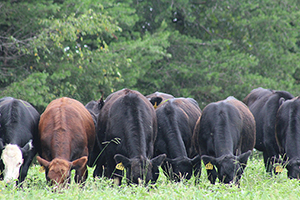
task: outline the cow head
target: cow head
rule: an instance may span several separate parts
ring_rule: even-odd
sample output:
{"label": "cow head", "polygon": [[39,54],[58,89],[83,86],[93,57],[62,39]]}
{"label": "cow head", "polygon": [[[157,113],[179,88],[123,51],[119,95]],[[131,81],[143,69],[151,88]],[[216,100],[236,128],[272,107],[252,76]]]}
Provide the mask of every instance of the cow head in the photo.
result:
{"label": "cow head", "polygon": [[193,166],[197,164],[197,163],[201,161],[200,157],[199,155],[191,159],[187,157],[179,157],[174,159],[166,158],[165,161],[166,164],[163,166],[164,170],[171,179],[176,181],[177,182],[184,178],[189,180],[191,177],[193,169]]}
{"label": "cow head", "polygon": [[5,167],[3,172],[4,174],[4,181],[9,182],[13,180],[18,179],[19,175],[20,169],[23,163],[23,158],[27,153],[29,151],[33,148],[32,144],[32,140],[31,140],[25,145],[21,149],[18,145],[12,144],[8,144],[4,147],[3,147],[3,143],[1,139],[0,143],[0,147],[2,147],[1,149],[3,149],[2,153],[1,158]]}
{"label": "cow head", "polygon": [[126,169],[126,174],[127,180],[132,182],[133,183],[137,184],[141,184],[141,182],[148,183],[149,181],[154,182],[157,180],[159,174],[159,170],[158,168],[162,163],[166,157],[166,155],[164,154],[158,156],[150,160],[147,158],[142,157],[138,158],[137,157],[133,158],[130,159],[120,154],[116,154],[114,157],[116,163],[122,163],[123,165]]}
{"label": "cow head", "polygon": [[46,177],[47,181],[50,181],[51,185],[62,185],[66,184],[69,180],[71,174],[71,170],[74,169],[76,170],[85,167],[87,162],[87,156],[84,156],[78,159],[71,162],[64,159],[56,158],[54,159],[50,162],[44,159],[37,155],[37,159],[41,166],[45,167],[46,169]]}
{"label": "cow head", "polygon": [[291,159],[291,160],[284,163],[283,165],[285,165],[287,170],[287,174],[290,179],[300,179],[300,160],[296,159]]}
{"label": "cow head", "polygon": [[235,180],[237,182],[238,182],[240,178],[247,163],[247,161],[251,153],[251,150],[248,151],[238,156],[230,155],[225,155],[218,158],[217,158],[210,156],[204,155],[201,157],[205,164],[210,162],[213,165],[217,167],[218,171],[218,177],[221,182],[226,183],[230,183]]}

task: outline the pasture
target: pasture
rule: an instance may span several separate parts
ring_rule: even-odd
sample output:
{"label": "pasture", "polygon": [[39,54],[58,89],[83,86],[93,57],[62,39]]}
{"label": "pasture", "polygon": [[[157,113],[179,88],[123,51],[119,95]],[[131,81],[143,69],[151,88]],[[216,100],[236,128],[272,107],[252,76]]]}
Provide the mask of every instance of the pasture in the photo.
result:
{"label": "pasture", "polygon": [[265,171],[263,160],[261,154],[256,151],[249,159],[239,187],[235,185],[227,185],[217,183],[213,186],[207,179],[206,171],[202,165],[202,173],[199,184],[195,185],[193,176],[190,181],[177,183],[168,181],[165,176],[161,173],[157,182],[153,187],[146,187],[134,185],[128,185],[123,181],[122,186],[112,186],[112,181],[107,179],[100,179],[94,180],[92,176],[93,169],[89,167],[89,176],[83,188],[76,184],[72,178],[69,188],[56,192],[52,192],[51,188],[47,186],[45,176],[43,172],[39,172],[40,166],[34,163],[29,170],[22,189],[16,188],[13,184],[4,186],[4,182],[0,181],[0,199],[60,199],[65,200],[70,199],[74,200],[81,199],[114,199],[118,200],[123,199],[174,199],[277,199],[300,199],[299,181],[294,179],[290,181],[287,177],[285,168],[282,173],[276,176],[269,176]]}

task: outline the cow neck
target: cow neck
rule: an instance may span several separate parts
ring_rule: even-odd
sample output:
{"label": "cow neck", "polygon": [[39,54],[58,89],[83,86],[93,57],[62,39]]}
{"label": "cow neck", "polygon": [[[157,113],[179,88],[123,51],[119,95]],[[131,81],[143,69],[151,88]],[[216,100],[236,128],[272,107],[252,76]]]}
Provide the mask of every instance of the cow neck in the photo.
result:
{"label": "cow neck", "polygon": [[[163,135],[164,139],[164,140],[167,144],[168,157],[172,159],[179,157],[187,157],[187,154],[184,142],[183,141],[181,134],[175,114],[172,109],[169,110],[165,109],[164,112],[164,117],[161,117],[161,120],[158,125],[162,128],[161,129],[158,134],[159,134]],[[166,120],[162,120],[163,118]]]}
{"label": "cow neck", "polygon": [[[297,126],[292,126],[294,127],[289,126],[289,130],[287,130],[288,134],[287,135],[285,147],[286,151],[286,155],[289,159],[300,158],[300,138],[298,133],[300,132],[300,128]],[[293,121],[292,119],[291,121]]]}
{"label": "cow neck", "polygon": [[187,157],[186,149],[185,148],[184,143],[180,140],[177,139],[176,142],[172,141],[173,143],[174,144],[170,144],[170,141],[168,141],[169,145],[168,143],[169,150],[168,155],[169,153],[169,157],[173,159],[179,157]]}
{"label": "cow neck", "polygon": [[224,155],[233,155],[234,146],[232,141],[231,136],[231,135],[227,133],[229,132],[224,130],[225,131],[214,133],[213,132],[214,136],[214,140],[215,152],[216,157],[220,157]]}
{"label": "cow neck", "polygon": [[146,135],[145,130],[141,122],[137,123],[130,123],[130,122],[125,125],[126,127],[124,130],[125,139],[126,145],[125,145],[127,149],[128,154],[131,158],[136,157],[141,157],[139,156],[147,157],[146,153],[147,151],[147,146]]}
{"label": "cow neck", "polygon": [[187,157],[187,154],[184,142],[178,129],[178,128],[176,129],[172,129],[168,130],[167,135],[166,133],[167,138],[166,140],[168,149],[168,153],[169,157],[173,159],[179,157]]}
{"label": "cow neck", "polygon": [[136,134],[140,136],[138,137],[129,137],[125,139],[126,141],[126,146],[129,158],[134,158],[147,157],[146,154],[146,142],[143,136],[140,135],[142,134]]}

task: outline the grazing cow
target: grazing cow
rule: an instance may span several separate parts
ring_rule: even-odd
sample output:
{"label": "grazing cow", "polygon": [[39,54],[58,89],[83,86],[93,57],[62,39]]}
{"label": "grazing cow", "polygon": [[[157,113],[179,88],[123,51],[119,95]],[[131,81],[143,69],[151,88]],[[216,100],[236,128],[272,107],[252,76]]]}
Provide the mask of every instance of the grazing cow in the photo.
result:
{"label": "grazing cow", "polygon": [[162,102],[164,102],[168,99],[172,99],[175,97],[172,95],[160,92],[156,92],[151,94],[150,94],[145,97],[151,102],[151,103],[154,107],[156,109],[158,105]]}
{"label": "grazing cow", "polygon": [[25,101],[19,99],[15,99],[11,97],[6,97],[1,99],[0,100],[0,152],[1,156],[0,167],[0,178],[7,182],[18,179],[17,184],[23,182],[27,174],[28,170],[33,158],[36,154],[35,142],[38,134],[38,126],[40,115],[32,105]]}
{"label": "grazing cow", "polygon": [[293,178],[300,179],[300,117],[299,119],[300,113],[300,97],[297,97],[290,100],[285,101],[280,107],[277,113],[276,126],[276,138],[279,148],[280,153],[284,160],[283,166],[287,167],[287,173],[289,178]]}
{"label": "grazing cow", "polygon": [[103,98],[102,98],[97,101],[91,100],[93,101],[88,102],[85,106],[85,108],[89,111],[92,116],[95,126],[96,126],[97,121],[99,113],[100,113],[100,111],[104,104]]}
{"label": "grazing cow", "polygon": [[46,179],[53,184],[64,185],[69,179],[72,169],[76,169],[76,174],[74,178],[76,183],[84,182],[88,176],[86,164],[88,160],[89,153],[92,149],[95,141],[95,128],[92,117],[86,108],[78,101],[67,97],[63,97],[52,101],[41,116],[39,127],[39,138],[41,146],[37,159],[41,166],[46,167]]}
{"label": "grazing cow", "polygon": [[157,123],[155,111],[151,104],[143,95],[136,91],[127,89],[123,89],[108,96],[102,109],[99,115],[97,136],[102,145],[101,149],[104,149],[104,153],[105,159],[99,158],[96,167],[105,165],[104,160],[107,162],[107,173],[104,174],[108,177],[115,179],[115,183],[120,185],[123,175],[123,169],[126,168],[126,177],[128,182],[138,183],[140,184],[143,180],[144,183],[153,182],[158,178],[159,172],[158,168],[162,163],[166,156],[167,155],[160,155],[154,158],[153,159],[154,143],[157,132]]}
{"label": "grazing cow", "polygon": [[162,166],[165,173],[171,180],[179,181],[183,178],[190,179],[194,168],[195,170],[195,176],[200,176],[201,170],[201,158],[193,147],[192,144],[192,137],[194,128],[198,119],[201,115],[201,110],[195,100],[191,98],[174,98],[168,100],[164,103],[159,105],[156,110],[158,125],[158,133],[154,148],[155,152],[155,156],[162,154],[166,154],[167,156]]}
{"label": "grazing cow", "polygon": [[[209,104],[203,109],[202,115],[197,122],[194,132],[194,140],[196,148],[201,156],[208,174],[208,178],[212,184],[214,184],[217,176],[222,183],[229,183],[235,180],[235,183],[239,183],[242,174],[246,166],[247,161],[254,147],[255,141],[255,121],[253,116],[247,106],[240,101],[235,99],[234,97],[228,97],[227,99]],[[218,170],[218,174],[216,171],[215,166]]]}
{"label": "grazing cow", "polygon": [[[93,100],[89,102],[85,105],[85,107],[90,113],[93,119],[95,127],[95,131],[96,133],[98,117],[100,111],[104,104],[103,98],[102,96],[99,100],[95,101]],[[90,152],[89,153],[90,157],[89,157],[87,165],[90,167],[94,167],[95,163],[96,164],[98,157],[98,156],[100,153],[100,149],[98,144],[97,137],[96,138],[96,139],[94,147],[92,151]],[[100,171],[95,170],[94,172],[94,176],[95,178],[95,174],[102,174],[102,171]],[[99,170],[103,169],[101,168],[99,168]]]}
{"label": "grazing cow", "polygon": [[266,171],[271,173],[273,170],[274,158],[276,161],[279,157],[279,149],[277,143],[276,144],[275,131],[276,115],[279,108],[283,101],[293,98],[293,95],[285,91],[278,91],[266,89],[260,87],[253,90],[247,95],[243,101],[249,108],[253,115],[256,121],[256,141],[255,148],[258,150],[263,152],[264,163],[265,165]]}

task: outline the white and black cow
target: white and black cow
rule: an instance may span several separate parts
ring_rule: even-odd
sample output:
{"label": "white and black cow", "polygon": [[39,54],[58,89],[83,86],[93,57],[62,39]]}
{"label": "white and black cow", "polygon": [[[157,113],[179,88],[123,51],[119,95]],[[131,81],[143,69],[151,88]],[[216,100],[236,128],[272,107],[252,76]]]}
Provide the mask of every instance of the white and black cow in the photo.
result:
{"label": "white and black cow", "polygon": [[[277,113],[276,126],[275,136],[278,144],[280,153],[284,160],[283,164],[286,168],[288,173],[288,177],[291,178],[300,179],[300,117],[299,119],[300,113],[300,97],[297,97],[290,100],[285,101],[280,107]],[[277,161],[280,162],[282,161]]]}
{"label": "white and black cow", "polygon": [[255,141],[255,121],[253,115],[245,104],[233,97],[228,97],[227,99],[209,104],[204,108],[201,116],[197,122],[193,135],[196,148],[201,156],[208,174],[208,178],[212,184],[214,184],[217,176],[222,183],[230,183],[234,180],[237,184],[244,170],[248,159],[254,147]]}
{"label": "white and black cow", "polygon": [[34,144],[36,140],[38,132],[38,126],[40,115],[32,105],[25,101],[8,97],[0,99],[0,147],[1,159],[0,164],[1,178],[5,180],[3,181],[10,182],[18,179],[17,184],[23,182],[26,176],[27,176],[27,172],[34,156],[35,156],[37,151]]}

